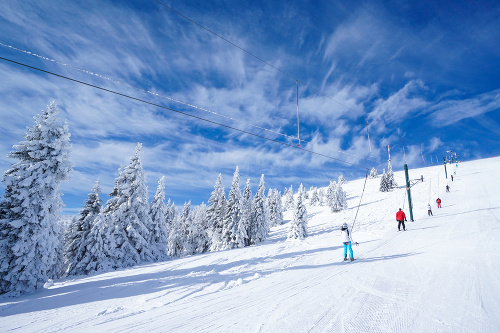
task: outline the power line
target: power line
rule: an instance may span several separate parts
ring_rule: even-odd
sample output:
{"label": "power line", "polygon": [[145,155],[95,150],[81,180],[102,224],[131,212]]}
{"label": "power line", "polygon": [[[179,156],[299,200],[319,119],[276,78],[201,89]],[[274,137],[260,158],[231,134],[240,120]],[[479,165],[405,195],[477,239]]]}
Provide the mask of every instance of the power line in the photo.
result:
{"label": "power line", "polygon": [[233,130],[243,133],[269,141],[277,143],[307,152],[343,163],[369,170],[369,169],[363,166],[326,155],[283,142],[240,129],[203,118],[154,103],[131,96],[98,86],[91,84],[65,76],[55,73],[22,63],[2,57],[0,59],[12,63],[41,72],[61,78],[97,89],[123,97],[167,110],[190,117]]}
{"label": "power line", "polygon": [[[270,129],[228,116],[188,103],[163,95],[156,93],[152,91],[137,87],[122,81],[117,80],[86,69],[82,69],[66,63],[50,58],[41,55],[0,42],[0,45],[35,57],[64,66],[69,68],[113,82],[143,92],[162,98],[209,113],[237,122],[262,130],[294,140],[298,140],[300,146],[300,142],[311,143],[311,142],[300,138],[299,130],[298,129],[297,136],[289,135]],[[336,150],[331,148],[326,148],[329,150],[351,156],[360,158],[361,159],[373,161],[371,158],[367,158],[340,150]],[[298,119],[298,82],[297,80],[297,121]]]}

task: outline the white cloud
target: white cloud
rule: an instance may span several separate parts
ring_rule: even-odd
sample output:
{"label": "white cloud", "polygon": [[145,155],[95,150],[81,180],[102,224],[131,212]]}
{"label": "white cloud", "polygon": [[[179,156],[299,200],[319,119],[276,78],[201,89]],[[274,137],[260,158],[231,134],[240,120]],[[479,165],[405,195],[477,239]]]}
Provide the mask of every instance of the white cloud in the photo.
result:
{"label": "white cloud", "polygon": [[468,118],[472,118],[489,112],[496,111],[500,108],[500,89],[497,90],[492,91],[476,96],[476,97],[463,100],[446,100],[439,103],[431,108],[431,112],[429,116],[429,120],[434,127],[442,127],[447,126]]}

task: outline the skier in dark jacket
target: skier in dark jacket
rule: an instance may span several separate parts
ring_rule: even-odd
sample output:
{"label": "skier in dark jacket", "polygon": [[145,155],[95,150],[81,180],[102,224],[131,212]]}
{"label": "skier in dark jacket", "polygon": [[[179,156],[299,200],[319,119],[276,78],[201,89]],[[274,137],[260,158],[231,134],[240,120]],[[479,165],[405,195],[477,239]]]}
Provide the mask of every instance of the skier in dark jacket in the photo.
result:
{"label": "skier in dark jacket", "polygon": [[449,185],[446,185],[446,192],[451,192],[449,191],[450,189]]}
{"label": "skier in dark jacket", "polygon": [[406,231],[404,222],[407,221],[406,218],[405,214],[400,207],[399,210],[396,214],[396,219],[398,222],[398,231],[400,231],[401,224],[403,227],[403,231]]}

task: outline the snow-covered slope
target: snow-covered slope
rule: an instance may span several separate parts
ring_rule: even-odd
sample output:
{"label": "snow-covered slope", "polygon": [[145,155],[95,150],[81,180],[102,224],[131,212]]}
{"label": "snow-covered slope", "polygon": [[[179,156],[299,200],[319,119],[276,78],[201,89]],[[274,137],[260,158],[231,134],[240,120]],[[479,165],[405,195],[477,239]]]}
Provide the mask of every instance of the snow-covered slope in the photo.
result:
{"label": "snow-covered slope", "polygon": [[[454,182],[445,178],[443,165],[410,171],[410,179],[424,177],[424,182],[417,182],[412,188],[415,222],[409,221],[403,172],[394,173],[400,188],[388,193],[378,192],[379,179],[368,179],[354,227],[354,240],[361,244],[354,247],[355,262],[343,262],[343,249],[338,228],[344,221],[352,225],[365,179],[352,181],[343,186],[349,197],[349,210],[333,214],[325,207],[309,207],[309,237],[302,241],[286,241],[288,223],[273,229],[268,240],[254,247],[210,253],[98,275],[56,281],[54,285],[42,292],[17,299],[0,299],[0,332],[30,332],[83,331],[108,332],[382,332],[500,332],[500,181],[496,173],[500,170],[500,158],[461,163],[458,168],[448,165],[448,173],[456,171]],[[396,211],[402,207],[408,217],[407,232],[397,232]],[[434,201],[439,194],[443,202],[443,208],[437,209]],[[432,203],[434,216],[427,217],[427,202]],[[445,184],[450,184],[451,192],[445,193]],[[290,210],[285,216],[287,222],[292,218]]]}

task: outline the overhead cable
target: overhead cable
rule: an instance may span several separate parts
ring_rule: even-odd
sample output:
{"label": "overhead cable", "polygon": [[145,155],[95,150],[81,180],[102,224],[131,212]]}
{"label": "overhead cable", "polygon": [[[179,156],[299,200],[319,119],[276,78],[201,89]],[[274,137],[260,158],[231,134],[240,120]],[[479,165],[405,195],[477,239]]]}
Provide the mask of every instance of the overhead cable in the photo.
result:
{"label": "overhead cable", "polygon": [[177,110],[151,102],[118,92],[98,86],[78,80],[72,78],[48,71],[32,66],[9,59],[0,56],[0,60],[2,60],[41,72],[61,78],[97,89],[146,104],[157,107],[203,121],[219,126],[223,127],[243,133],[266,140],[297,149],[343,163],[361,168],[366,170],[370,170],[368,168],[358,164],[335,158],[330,156],[306,149],[280,141],[263,136],[250,132],[220,123]]}
{"label": "overhead cable", "polygon": [[[188,103],[148,90],[134,86],[125,82],[114,79],[89,70],[79,68],[69,64],[22,49],[0,42],[0,45],[35,57],[64,66],[69,68],[113,82],[143,92],[181,104],[199,110],[209,113],[237,122],[284,137],[293,140],[298,140],[300,146],[300,142],[311,143],[311,142],[300,138],[300,134],[298,130],[298,136],[289,135],[270,129],[260,126],[222,114]],[[367,160],[372,160],[372,159],[349,153],[341,150],[337,150],[330,148],[326,149],[343,154]],[[297,87],[297,121],[299,125],[298,114],[298,84]]]}

